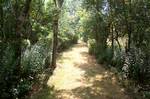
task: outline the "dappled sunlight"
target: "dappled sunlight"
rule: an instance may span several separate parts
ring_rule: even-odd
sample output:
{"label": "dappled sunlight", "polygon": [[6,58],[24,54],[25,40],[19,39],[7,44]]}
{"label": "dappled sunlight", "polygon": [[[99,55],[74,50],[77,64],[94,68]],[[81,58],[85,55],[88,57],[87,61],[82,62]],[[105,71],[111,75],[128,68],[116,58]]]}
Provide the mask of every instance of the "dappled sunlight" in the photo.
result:
{"label": "dappled sunlight", "polygon": [[86,45],[84,44],[78,44],[74,46],[73,47],[73,48],[67,51],[62,54],[60,59],[58,59],[57,67],[54,72],[54,75],[51,77],[50,78],[47,84],[49,85],[47,86],[54,86],[54,89],[56,90],[57,98],[55,99],[120,99],[120,97],[122,97],[121,99],[130,99],[124,92],[124,88],[121,88],[114,73],[105,69],[105,68],[100,65],[96,63],[96,61],[93,56],[88,55],[88,49]]}
{"label": "dappled sunlight", "polygon": [[[52,76],[48,82],[48,85],[54,85],[57,90],[66,89],[70,90],[81,86],[87,86],[83,83],[82,82],[83,76],[85,72],[85,71],[75,66],[76,63],[83,64],[81,63],[85,63],[87,62],[84,58],[80,53],[82,51],[87,51],[87,48],[85,47],[82,48],[78,47],[77,48],[78,44],[75,48],[74,46],[69,52],[65,52],[62,54],[62,58],[58,61],[57,65],[58,65],[55,71],[54,70],[54,75]],[[63,58],[64,57],[66,58]]]}
{"label": "dappled sunlight", "polygon": [[82,79],[82,75],[83,75],[85,71],[82,70],[78,68],[76,68],[71,65],[65,65],[63,69],[59,68],[57,68],[53,75],[48,82],[48,85],[54,85],[57,90],[64,89],[69,89],[67,90],[72,89],[73,89],[83,85],[82,82],[78,81],[78,80]]}

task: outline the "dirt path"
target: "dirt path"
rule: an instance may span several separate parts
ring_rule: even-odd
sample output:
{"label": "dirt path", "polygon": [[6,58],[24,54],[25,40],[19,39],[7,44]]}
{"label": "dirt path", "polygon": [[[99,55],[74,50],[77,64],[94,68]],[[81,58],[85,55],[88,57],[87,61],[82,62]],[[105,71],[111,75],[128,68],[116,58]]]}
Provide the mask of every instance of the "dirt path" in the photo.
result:
{"label": "dirt path", "polygon": [[[54,86],[55,94],[55,98],[58,99],[130,99],[125,93],[123,88],[119,86],[119,84],[114,74],[111,72],[107,70],[102,66],[96,63],[94,57],[90,56],[88,53],[88,49],[85,44],[78,44],[74,46],[69,50],[63,53],[62,54],[57,64],[58,66],[54,72],[54,75],[51,77],[50,78],[47,84],[49,85],[47,86]],[[49,98],[40,98],[43,99],[51,99]]]}

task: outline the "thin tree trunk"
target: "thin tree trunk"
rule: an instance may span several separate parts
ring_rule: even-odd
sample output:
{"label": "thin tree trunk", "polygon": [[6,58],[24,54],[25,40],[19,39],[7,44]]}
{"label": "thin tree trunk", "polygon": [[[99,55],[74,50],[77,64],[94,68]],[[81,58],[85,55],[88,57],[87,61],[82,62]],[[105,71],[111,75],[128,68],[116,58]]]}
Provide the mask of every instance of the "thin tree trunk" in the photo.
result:
{"label": "thin tree trunk", "polygon": [[[131,48],[130,46],[131,44],[131,34],[132,30],[131,26],[131,22],[129,22],[128,33],[128,51],[130,51],[130,47]],[[131,15],[131,0],[129,0],[129,16],[127,16],[131,18],[130,13]],[[131,20],[131,19],[130,18],[130,20]]]}
{"label": "thin tree trunk", "polygon": [[114,33],[113,29],[113,25],[112,23],[111,29],[112,39],[111,37],[112,42],[111,40],[112,44],[112,46],[111,44],[112,48],[112,58],[114,55]]}
{"label": "thin tree trunk", "polygon": [[113,1],[109,0],[110,12],[110,26],[111,40],[111,45],[112,55],[113,58],[114,54],[114,37],[113,24],[112,19],[113,21],[113,12],[112,8],[113,8],[112,2]]}
{"label": "thin tree trunk", "polygon": [[[53,25],[53,45],[52,58],[52,69],[54,70],[56,67],[57,51],[57,47],[58,39],[58,24],[59,16],[60,12],[55,12],[57,13],[53,12],[57,15],[54,16]],[[53,0],[55,5],[55,8],[58,10],[62,7],[63,1],[64,0]]]}
{"label": "thin tree trunk", "polygon": [[58,36],[58,20],[54,20],[53,27],[53,46],[52,59],[52,68],[55,69],[56,68],[56,64],[57,52]]}

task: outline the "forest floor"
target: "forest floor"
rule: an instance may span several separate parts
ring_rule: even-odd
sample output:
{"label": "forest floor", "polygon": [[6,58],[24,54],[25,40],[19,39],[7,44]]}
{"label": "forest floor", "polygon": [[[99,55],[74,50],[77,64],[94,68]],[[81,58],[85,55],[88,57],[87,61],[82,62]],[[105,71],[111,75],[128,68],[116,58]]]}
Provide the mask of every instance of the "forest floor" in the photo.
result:
{"label": "forest floor", "polygon": [[42,90],[38,95],[34,96],[34,99],[131,99],[127,94],[127,93],[124,88],[120,85],[116,75],[112,72],[107,69],[102,65],[98,64],[97,63],[94,57],[88,54],[88,48],[85,44],[81,43],[73,46],[73,47],[66,51],[61,54],[59,58],[57,63],[57,67],[47,83],[47,86],[54,86],[53,88],[47,87]]}

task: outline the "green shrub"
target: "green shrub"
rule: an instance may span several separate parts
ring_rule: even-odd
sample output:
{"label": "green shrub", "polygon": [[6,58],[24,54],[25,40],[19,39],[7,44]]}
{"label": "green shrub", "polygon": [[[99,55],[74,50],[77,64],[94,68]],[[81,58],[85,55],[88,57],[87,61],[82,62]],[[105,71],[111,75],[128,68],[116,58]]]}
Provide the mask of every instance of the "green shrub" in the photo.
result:
{"label": "green shrub", "polygon": [[1,62],[0,67],[1,68],[0,75],[0,96],[1,99],[16,98],[22,97],[22,96],[26,95],[31,88],[32,84],[36,81],[38,81],[38,75],[44,70],[45,62],[46,58],[50,56],[51,56],[50,41],[51,40],[45,39],[41,39],[35,44],[31,46],[22,47],[22,50],[25,52],[22,52],[21,65],[21,72],[17,76],[16,66],[15,62],[16,64],[17,59],[14,58],[15,46],[15,44],[11,43],[4,43],[1,52],[4,54],[2,54],[0,62]]}
{"label": "green shrub", "polygon": [[58,51],[60,52],[68,48],[72,45],[77,43],[78,39],[78,36],[71,34],[64,34],[59,36],[58,45]]}
{"label": "green shrub", "polygon": [[[20,97],[21,98],[22,96],[26,95],[30,89],[31,90],[32,87],[32,84],[33,82],[31,80],[28,80],[28,79],[21,79],[20,82],[18,83],[16,90],[14,89],[14,93],[18,94],[18,97]],[[16,92],[15,92],[16,91]],[[17,92],[18,91],[18,92]]]}
{"label": "green shrub", "polygon": [[123,68],[127,68],[122,70],[126,73],[127,77],[136,81],[141,84],[148,84],[150,83],[149,80],[146,79],[150,79],[150,74],[149,70],[150,72],[150,67],[148,59],[149,60],[150,59],[149,55],[144,54],[144,52],[142,50],[138,49],[131,49],[131,50],[125,57],[125,63],[123,67]]}
{"label": "green shrub", "polygon": [[89,53],[93,55],[95,55],[96,59],[97,59],[98,63],[103,64],[101,63],[106,63],[106,62],[110,63],[112,58],[112,52],[110,48],[106,48],[100,45],[99,46],[97,45],[96,44],[95,40],[91,39],[88,41],[89,45]]}
{"label": "green shrub", "polygon": [[111,63],[112,59],[112,52],[110,48],[107,48],[106,50],[98,54],[99,55],[97,59],[98,61],[98,63],[109,63],[107,64]]}
{"label": "green shrub", "polygon": [[145,93],[144,91],[144,99],[150,99],[150,91],[146,91]]}
{"label": "green shrub", "polygon": [[24,71],[25,72],[28,74],[33,74],[31,73],[35,74],[38,73],[44,69],[45,61],[47,57],[51,55],[51,50],[49,46],[51,45],[47,42],[51,42],[49,40],[45,41],[47,40],[41,40],[39,41],[28,49],[27,48],[23,55],[22,59],[22,63]]}
{"label": "green shrub", "polygon": [[89,54],[94,55],[96,54],[96,44],[95,40],[91,39],[90,38],[88,42],[89,50]]}
{"label": "green shrub", "polygon": [[125,52],[122,50],[121,50],[117,47],[115,47],[114,54],[113,59],[112,57],[111,65],[115,67],[119,70],[121,70],[123,66],[124,62],[124,56]]}

